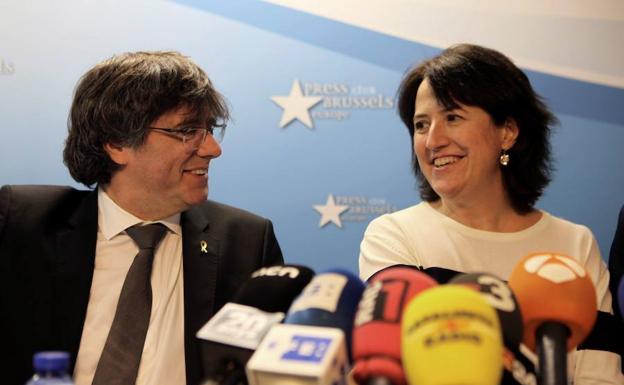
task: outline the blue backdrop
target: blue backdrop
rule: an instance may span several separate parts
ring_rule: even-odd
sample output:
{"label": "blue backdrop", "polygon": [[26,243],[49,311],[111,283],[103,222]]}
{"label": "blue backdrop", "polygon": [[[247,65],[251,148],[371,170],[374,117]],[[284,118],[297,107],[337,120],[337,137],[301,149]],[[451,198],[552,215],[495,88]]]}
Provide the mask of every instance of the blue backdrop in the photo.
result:
{"label": "blue backdrop", "polygon": [[376,216],[418,203],[419,198],[410,168],[410,138],[395,113],[395,93],[401,77],[410,66],[453,43],[471,41],[502,50],[527,71],[537,91],[544,96],[561,121],[552,138],[557,171],[552,182],[538,206],[556,215],[591,227],[606,259],[614,231],[617,212],[624,201],[624,169],[620,154],[624,138],[624,58],[621,52],[624,12],[615,2],[610,3],[615,10],[577,9],[575,15],[560,9],[542,9],[539,1],[529,1],[520,9],[491,9],[475,0],[458,9],[431,1],[411,2],[392,0],[347,8],[352,1],[337,2],[257,1],[200,1],[184,0],[88,1],[68,0],[57,2],[4,0],[0,6],[0,184],[74,184],[61,161],[68,109],[77,79],[94,64],[121,51],[173,49],[192,57],[208,74],[230,103],[232,116],[223,145],[223,155],[211,165],[211,199],[238,206],[272,219],[287,262],[309,265],[316,270],[340,266],[356,272],[359,243],[368,222]]}

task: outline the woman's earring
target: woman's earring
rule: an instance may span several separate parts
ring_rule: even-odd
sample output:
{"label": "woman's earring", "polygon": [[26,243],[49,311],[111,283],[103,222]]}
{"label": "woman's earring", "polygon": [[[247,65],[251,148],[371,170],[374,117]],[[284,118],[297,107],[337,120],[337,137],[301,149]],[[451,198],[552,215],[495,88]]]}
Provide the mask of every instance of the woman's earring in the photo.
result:
{"label": "woman's earring", "polygon": [[502,166],[506,166],[509,164],[510,158],[510,157],[506,150],[503,149],[499,159],[499,161]]}

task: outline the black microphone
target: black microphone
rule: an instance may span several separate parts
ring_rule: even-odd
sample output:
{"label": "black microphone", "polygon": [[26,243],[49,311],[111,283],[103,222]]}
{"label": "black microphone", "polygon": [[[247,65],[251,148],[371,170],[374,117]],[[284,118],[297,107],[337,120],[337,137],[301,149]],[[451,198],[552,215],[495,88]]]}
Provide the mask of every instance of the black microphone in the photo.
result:
{"label": "black microphone", "polygon": [[247,384],[245,373],[245,365],[265,335],[273,325],[280,322],[294,300],[311,280],[315,272],[307,267],[295,265],[278,265],[259,269],[242,285],[233,300],[222,307],[197,333],[197,337],[201,339],[200,348],[205,384],[220,384],[224,385]]}
{"label": "black microphone", "polygon": [[500,322],[504,345],[503,362],[504,370],[501,385],[511,385],[516,384],[529,385],[537,383],[535,365],[520,347],[524,332],[522,314],[516,298],[510,287],[501,279],[491,273],[470,273],[466,274],[459,274],[449,281],[450,284],[461,284],[477,290],[496,311]]}

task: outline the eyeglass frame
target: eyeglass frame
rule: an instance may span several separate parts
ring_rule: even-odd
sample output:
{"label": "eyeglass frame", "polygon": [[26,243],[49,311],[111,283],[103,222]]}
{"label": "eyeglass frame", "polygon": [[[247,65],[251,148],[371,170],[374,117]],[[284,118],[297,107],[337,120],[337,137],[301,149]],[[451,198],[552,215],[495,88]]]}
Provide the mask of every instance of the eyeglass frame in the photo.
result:
{"label": "eyeglass frame", "polygon": [[[205,141],[205,140],[209,133],[217,143],[221,143],[224,137],[225,133],[226,124],[219,124],[217,125],[212,125],[208,127],[187,127],[177,128],[155,127],[146,127],[150,130],[162,133],[182,141],[185,146],[189,146],[186,144],[190,142],[191,138],[187,136],[189,131],[193,131],[193,135],[199,131],[203,131],[202,137],[198,142],[196,147],[188,148],[191,152],[197,150]],[[215,135],[215,131],[218,131],[217,135]]]}

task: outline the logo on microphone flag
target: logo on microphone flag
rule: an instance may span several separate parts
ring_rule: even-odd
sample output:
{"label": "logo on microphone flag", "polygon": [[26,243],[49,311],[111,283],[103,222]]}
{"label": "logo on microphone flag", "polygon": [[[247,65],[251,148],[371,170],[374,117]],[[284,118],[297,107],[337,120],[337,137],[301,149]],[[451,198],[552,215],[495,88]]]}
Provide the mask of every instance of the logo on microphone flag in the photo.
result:
{"label": "logo on microphone flag", "polygon": [[312,280],[305,288],[299,297],[294,301],[289,310],[290,314],[311,308],[324,310],[332,313],[336,311],[342,292],[348,282],[348,278],[343,275],[334,273],[326,273],[315,276]]}
{"label": "logo on microphone flag", "polygon": [[227,303],[195,334],[198,338],[244,348],[251,349],[256,349],[271,327],[275,324],[280,322],[284,317],[284,313],[270,313],[262,311],[256,308],[234,303]]}
{"label": "logo on microphone flag", "polygon": [[336,384],[343,384],[349,368],[345,336],[342,330],[335,328],[290,324],[278,324],[271,329],[258,348],[247,363],[246,368],[247,377],[250,385],[259,385],[279,383]]}
{"label": "logo on microphone flag", "polygon": [[577,262],[571,258],[554,254],[541,254],[533,256],[524,262],[524,266],[527,272],[536,274],[541,277],[555,283],[561,283],[585,277],[586,273],[583,267]]}
{"label": "logo on microphone flag", "polygon": [[331,342],[331,339],[306,335],[293,335],[290,342],[290,349],[281,356],[281,359],[286,360],[300,361],[321,362],[323,359]]}

